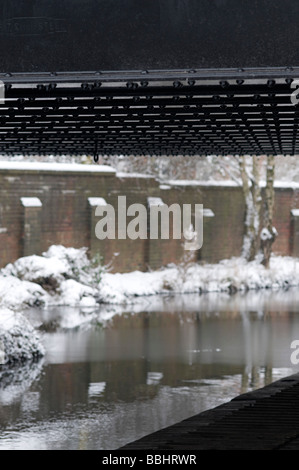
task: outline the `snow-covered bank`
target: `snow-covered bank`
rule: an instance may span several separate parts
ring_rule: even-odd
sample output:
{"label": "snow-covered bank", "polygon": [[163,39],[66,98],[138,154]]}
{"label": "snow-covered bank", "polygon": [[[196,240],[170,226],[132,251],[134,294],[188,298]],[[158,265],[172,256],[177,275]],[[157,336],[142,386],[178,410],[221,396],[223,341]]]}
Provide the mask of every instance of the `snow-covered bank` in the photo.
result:
{"label": "snow-covered bank", "polygon": [[150,272],[110,273],[100,266],[89,260],[85,249],[66,248],[62,246],[53,246],[41,256],[30,256],[22,258],[0,270],[0,305],[17,311],[28,306],[67,306],[80,307],[93,310],[101,304],[136,304],[141,297],[163,294],[176,293],[189,293],[222,292],[232,293],[238,291],[285,288],[291,286],[299,285],[299,259],[290,257],[272,256],[269,270],[256,261],[247,262],[242,258],[234,258],[222,261],[216,264],[205,264],[183,263],[179,265],[170,265],[162,269]]}
{"label": "snow-covered bank", "polygon": [[272,256],[269,270],[256,261],[247,262],[242,258],[235,258],[224,260],[219,263],[202,265],[196,264],[170,266],[155,272],[135,272],[122,274],[118,273],[114,274],[106,273],[103,277],[101,285],[101,297],[104,303],[135,303],[140,296],[170,293],[193,293],[224,292],[231,293],[239,291],[285,288],[299,285],[299,259],[288,257]]}
{"label": "snow-covered bank", "polygon": [[[42,356],[44,350],[36,330],[38,322],[33,327],[21,312],[27,308],[36,306],[45,308],[64,307],[63,316],[59,316],[59,326],[65,328],[72,328],[96,322],[103,324],[126,309],[135,312],[146,309],[146,305],[152,304],[156,305],[159,297],[169,302],[169,295],[178,294],[192,294],[197,297],[197,302],[204,302],[204,293],[214,292],[223,293],[228,296],[235,292],[285,289],[292,286],[299,286],[299,259],[288,257],[272,256],[269,270],[257,262],[247,262],[241,258],[224,260],[217,264],[201,264],[184,263],[177,265],[172,265],[153,272],[109,273],[100,265],[88,259],[85,248],[78,249],[53,246],[41,256],[32,256],[24,257],[0,270],[0,363],[20,362]],[[77,307],[71,310],[65,307]]]}

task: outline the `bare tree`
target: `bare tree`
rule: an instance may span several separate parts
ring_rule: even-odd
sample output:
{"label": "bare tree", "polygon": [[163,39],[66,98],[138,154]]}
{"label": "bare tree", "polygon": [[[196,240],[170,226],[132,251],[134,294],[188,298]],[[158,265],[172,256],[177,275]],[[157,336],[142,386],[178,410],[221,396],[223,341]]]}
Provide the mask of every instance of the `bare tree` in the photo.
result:
{"label": "bare tree", "polygon": [[[268,268],[273,244],[277,236],[277,230],[273,227],[274,193],[275,156],[260,157],[256,156],[233,156],[231,157],[217,157],[219,164],[223,171],[242,186],[243,195],[245,204],[245,214],[244,233],[242,251],[242,255],[246,260],[251,261],[258,258],[264,266]],[[261,179],[262,168],[264,171],[266,184],[263,198]]]}
{"label": "bare tree", "polygon": [[266,171],[266,182],[264,202],[263,221],[263,227],[260,234],[261,246],[262,259],[262,263],[265,267],[269,267],[270,258],[273,244],[278,234],[276,229],[273,225],[274,200],[275,196],[274,189],[275,161],[274,156],[268,156],[266,162],[267,166]]}
{"label": "bare tree", "polygon": [[255,259],[259,249],[259,233],[260,227],[261,205],[262,200],[260,180],[259,162],[257,156],[251,157],[251,168],[248,164],[245,157],[241,156],[239,159],[240,177],[241,175],[243,194],[246,208],[245,221],[245,226],[242,250],[242,256],[249,261]]}

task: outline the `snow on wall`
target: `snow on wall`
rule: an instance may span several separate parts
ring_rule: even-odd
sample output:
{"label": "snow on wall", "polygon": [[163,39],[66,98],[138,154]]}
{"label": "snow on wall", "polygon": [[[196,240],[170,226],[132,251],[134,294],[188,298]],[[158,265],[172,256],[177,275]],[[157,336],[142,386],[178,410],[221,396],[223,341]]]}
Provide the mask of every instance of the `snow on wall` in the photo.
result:
{"label": "snow on wall", "polygon": [[0,161],[0,171],[8,170],[11,171],[25,171],[48,172],[53,172],[62,173],[66,172],[73,173],[94,173],[112,175],[116,174],[116,170],[110,166],[106,165],[88,165],[72,163],[60,163],[38,162],[28,162],[22,161],[18,162],[14,161]]}
{"label": "snow on wall", "polygon": [[42,205],[42,204],[39,198],[35,197],[22,197],[21,200],[22,205],[25,207],[41,207]]}

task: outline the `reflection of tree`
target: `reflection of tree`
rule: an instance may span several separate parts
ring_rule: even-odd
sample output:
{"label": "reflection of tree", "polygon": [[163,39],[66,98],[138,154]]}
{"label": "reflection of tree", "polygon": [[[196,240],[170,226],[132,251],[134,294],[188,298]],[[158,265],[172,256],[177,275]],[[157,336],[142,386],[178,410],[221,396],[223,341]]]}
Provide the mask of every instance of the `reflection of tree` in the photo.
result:
{"label": "reflection of tree", "polygon": [[[249,310],[241,311],[243,330],[245,361],[245,363],[242,374],[241,385],[241,393],[245,393],[251,389],[256,389],[269,384],[272,382],[273,374],[273,358],[272,323],[273,312],[260,311],[257,315],[257,318],[253,317],[253,312]],[[262,324],[266,317],[268,317],[267,328],[261,328]]]}
{"label": "reflection of tree", "polygon": [[[132,337],[134,337],[134,323],[139,331],[140,351],[141,357],[135,360],[128,360],[109,362],[105,367],[106,371],[105,378],[106,383],[105,392],[105,399],[108,401],[115,401],[120,400],[130,402],[139,399],[153,398],[157,392],[157,387],[154,385],[147,385],[147,376],[150,369],[148,360],[150,352],[149,335],[150,316],[147,312],[143,312],[136,316],[130,317],[129,322],[132,327]],[[123,319],[119,318],[120,322]]]}
{"label": "reflection of tree", "polygon": [[90,381],[90,377],[91,373],[90,368],[91,367],[90,363],[86,364],[78,363],[67,363],[65,364],[50,364],[45,369],[45,373],[40,380],[41,396],[41,402],[43,403],[43,407],[40,413],[47,415],[54,412],[57,413],[62,413],[67,410],[71,410],[72,406],[78,403],[86,403],[88,398],[88,385]]}

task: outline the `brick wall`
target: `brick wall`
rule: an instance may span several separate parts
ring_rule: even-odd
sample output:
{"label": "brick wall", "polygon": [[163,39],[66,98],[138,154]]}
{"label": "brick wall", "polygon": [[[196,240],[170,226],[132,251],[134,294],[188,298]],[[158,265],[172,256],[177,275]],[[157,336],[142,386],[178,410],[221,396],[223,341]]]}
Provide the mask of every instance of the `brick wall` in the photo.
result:
{"label": "brick wall", "polygon": [[[126,196],[128,206],[134,203],[146,204],[149,196],[160,197],[167,206],[176,203],[193,205],[199,203],[213,211],[215,217],[204,217],[204,238],[203,247],[192,255],[202,262],[216,262],[221,259],[240,255],[242,242],[244,215],[244,206],[241,189],[235,186],[177,185],[167,187],[158,183],[154,178],[131,176],[118,176],[113,173],[105,173],[90,171],[73,171],[65,172],[46,170],[41,171],[15,168],[0,169],[0,267],[30,253],[40,254],[53,244],[61,244],[78,248],[84,246],[89,248],[90,255],[100,254],[106,264],[113,258],[114,271],[144,270],[149,267],[154,269],[172,262],[179,262],[183,256],[182,240],[98,240],[95,236],[94,228],[96,219],[87,198],[101,197],[117,209],[118,195]],[[280,188],[275,190],[275,215],[274,222],[279,234],[274,246],[274,252],[284,255],[292,255],[294,248],[294,223],[290,210],[299,207],[299,188]],[[25,208],[20,201],[25,197],[40,199],[42,208]]]}

